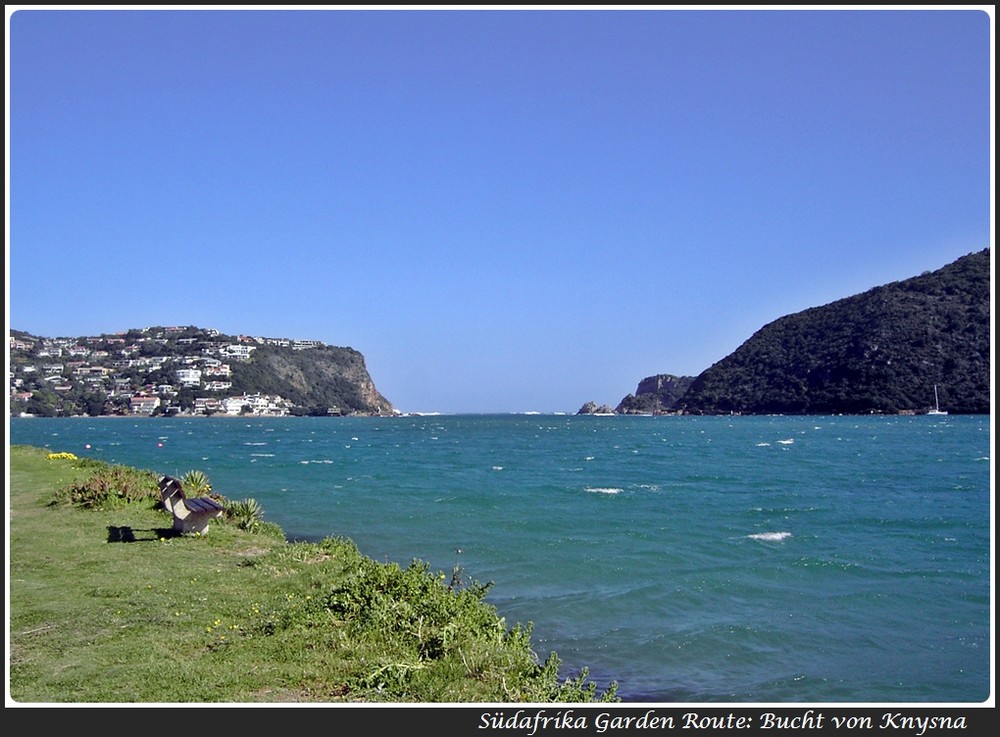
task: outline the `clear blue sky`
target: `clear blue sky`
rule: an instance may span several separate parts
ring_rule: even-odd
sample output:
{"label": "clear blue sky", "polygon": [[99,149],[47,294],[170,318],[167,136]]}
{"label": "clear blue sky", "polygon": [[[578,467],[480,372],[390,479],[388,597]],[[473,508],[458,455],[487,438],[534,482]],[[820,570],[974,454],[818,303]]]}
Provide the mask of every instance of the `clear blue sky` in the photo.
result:
{"label": "clear blue sky", "polygon": [[939,267],[992,244],[992,5],[958,10],[710,10],[637,9],[299,10],[47,10],[8,10],[8,327],[50,337],[110,333],[153,325],[196,325],[234,334],[313,339],[362,351],[376,386],[399,410],[417,412],[575,412],[587,400],[614,405],[652,373],[697,375],[776,318]]}

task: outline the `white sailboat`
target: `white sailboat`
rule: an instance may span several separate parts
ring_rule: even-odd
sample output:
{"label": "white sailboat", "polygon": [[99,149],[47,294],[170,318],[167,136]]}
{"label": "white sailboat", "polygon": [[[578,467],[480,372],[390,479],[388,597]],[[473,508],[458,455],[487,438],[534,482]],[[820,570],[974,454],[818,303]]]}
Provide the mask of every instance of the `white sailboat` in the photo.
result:
{"label": "white sailboat", "polygon": [[940,409],[938,399],[937,385],[935,384],[934,386],[935,404],[933,409],[928,410],[927,414],[932,415],[946,415],[949,413]]}

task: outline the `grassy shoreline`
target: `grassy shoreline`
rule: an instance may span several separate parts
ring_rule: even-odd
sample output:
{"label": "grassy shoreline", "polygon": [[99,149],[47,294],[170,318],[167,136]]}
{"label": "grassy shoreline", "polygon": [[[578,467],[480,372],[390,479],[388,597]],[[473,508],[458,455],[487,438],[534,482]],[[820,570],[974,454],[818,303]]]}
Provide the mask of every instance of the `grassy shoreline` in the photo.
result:
{"label": "grassy shoreline", "polygon": [[[288,542],[278,527],[266,523],[247,530],[231,522],[214,522],[205,536],[175,535],[170,516],[149,497],[110,497],[84,508],[66,490],[80,487],[109,465],[25,446],[9,447],[9,492],[9,699],[17,704],[70,703],[361,703],[531,703],[617,701],[615,683],[600,693],[586,672],[563,678],[555,652],[542,661],[531,649],[530,626],[510,625],[483,598],[489,586],[471,582],[459,584],[417,560],[406,567],[376,562],[362,555],[350,539],[333,537],[317,542]],[[130,468],[145,480],[154,474]]]}

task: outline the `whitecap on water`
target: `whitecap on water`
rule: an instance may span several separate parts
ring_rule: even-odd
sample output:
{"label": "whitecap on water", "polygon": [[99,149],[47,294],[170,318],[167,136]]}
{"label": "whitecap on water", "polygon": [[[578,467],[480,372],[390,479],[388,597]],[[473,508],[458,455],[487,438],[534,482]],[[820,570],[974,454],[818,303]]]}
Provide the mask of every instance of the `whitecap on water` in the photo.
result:
{"label": "whitecap on water", "polygon": [[791,536],[791,533],[786,531],[779,531],[777,532],[767,532],[751,534],[747,536],[748,538],[762,541],[777,542],[782,541]]}
{"label": "whitecap on water", "polygon": [[585,487],[585,491],[590,493],[613,494],[618,494],[624,491],[620,488],[614,487]]}

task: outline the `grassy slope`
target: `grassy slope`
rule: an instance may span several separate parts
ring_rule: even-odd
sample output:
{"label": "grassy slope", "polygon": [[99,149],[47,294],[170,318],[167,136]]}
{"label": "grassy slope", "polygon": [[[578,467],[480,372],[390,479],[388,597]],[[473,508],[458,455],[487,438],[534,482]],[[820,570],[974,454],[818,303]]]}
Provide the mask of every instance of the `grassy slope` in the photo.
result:
{"label": "grassy slope", "polygon": [[[88,474],[70,460],[49,460],[44,449],[10,447],[9,482],[9,698],[18,703],[309,702],[414,702],[585,701],[614,698],[614,688],[598,696],[584,673],[559,683],[557,656],[541,664],[530,650],[529,631],[506,625],[472,588],[450,593],[436,574],[377,563],[361,556],[350,541],[332,538],[321,543],[292,543],[214,523],[206,537],[172,536],[169,515],[147,503],[103,512],[49,504],[56,490]],[[135,542],[118,542],[117,529],[130,527]]]}

